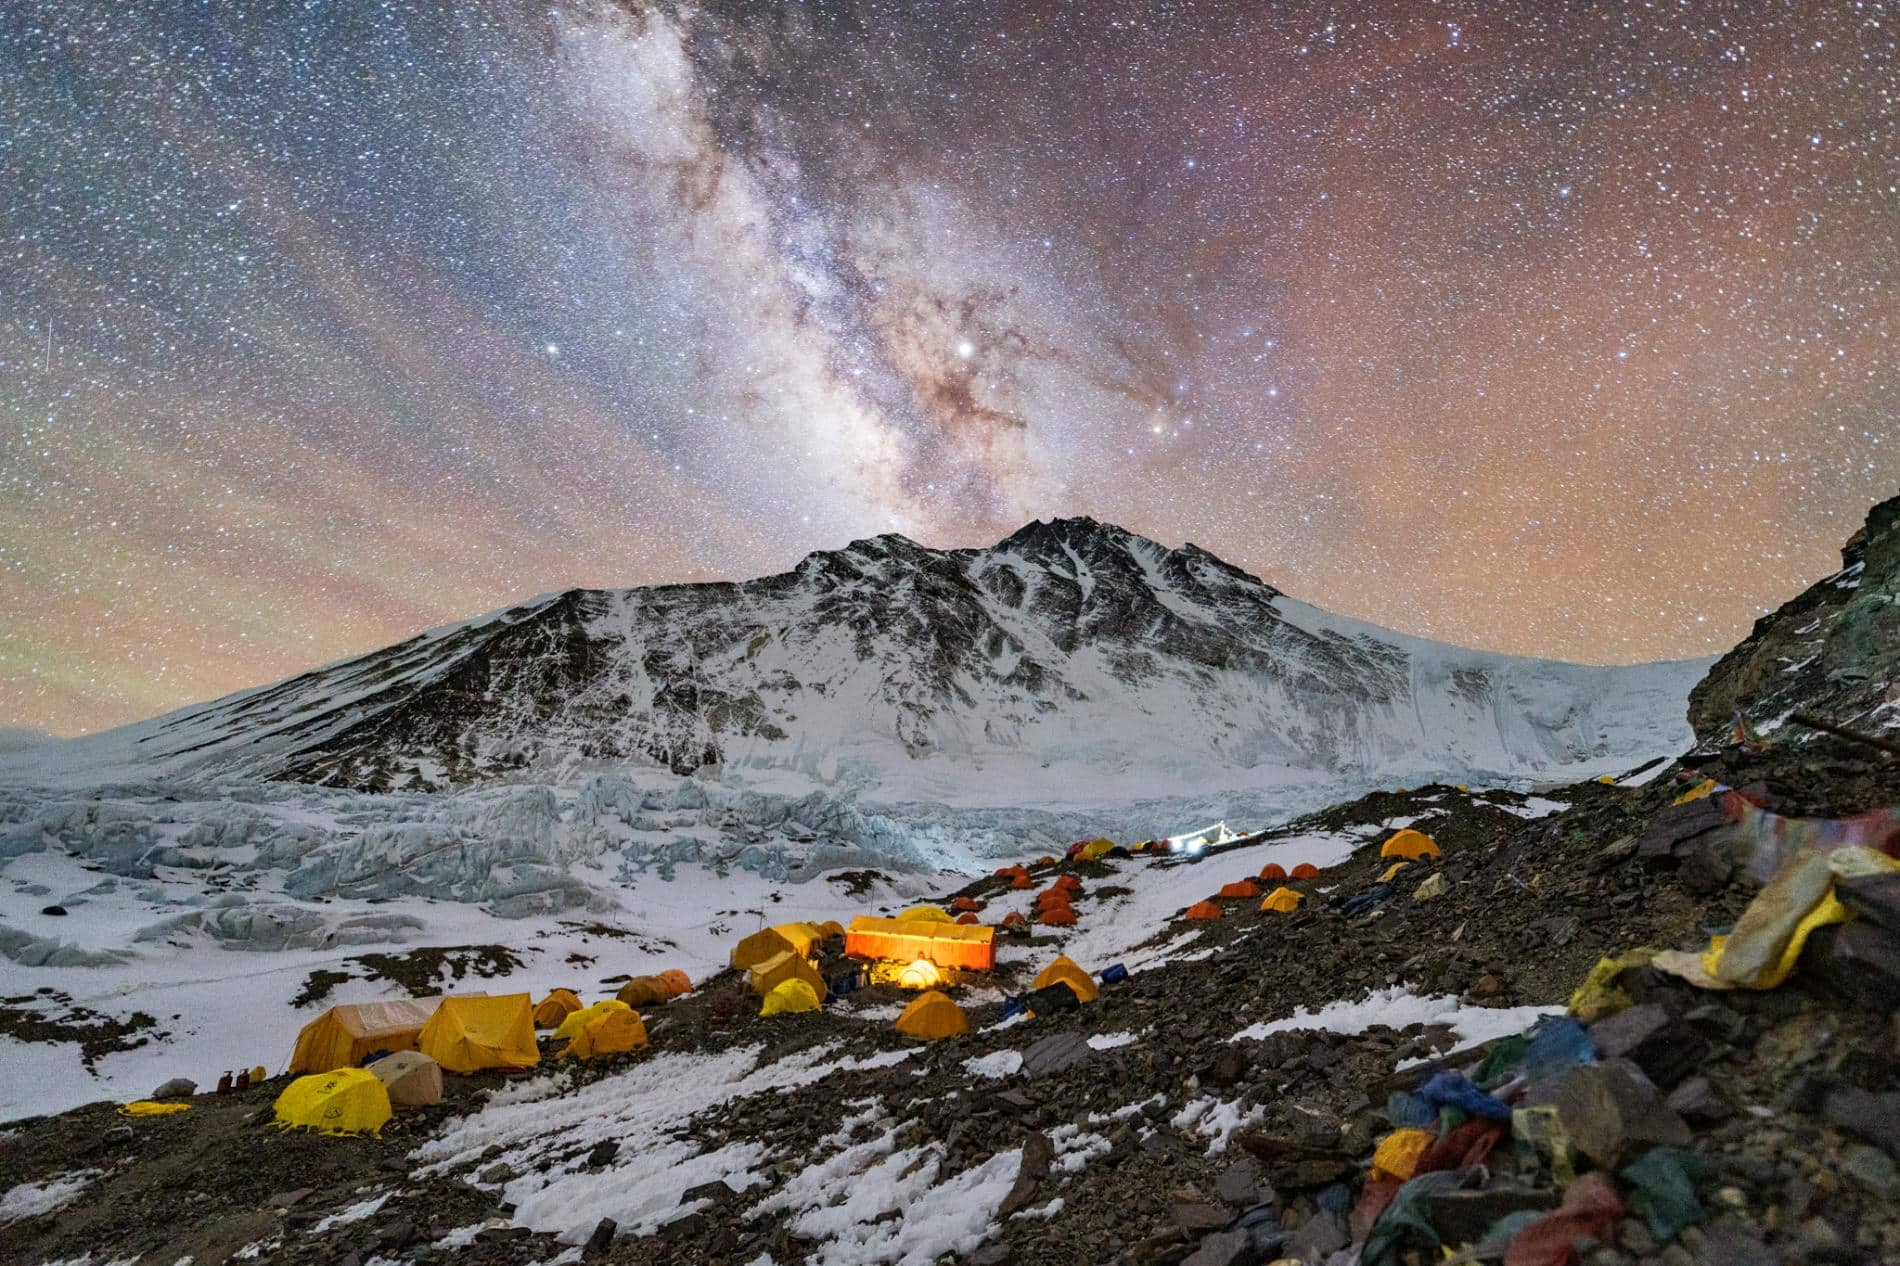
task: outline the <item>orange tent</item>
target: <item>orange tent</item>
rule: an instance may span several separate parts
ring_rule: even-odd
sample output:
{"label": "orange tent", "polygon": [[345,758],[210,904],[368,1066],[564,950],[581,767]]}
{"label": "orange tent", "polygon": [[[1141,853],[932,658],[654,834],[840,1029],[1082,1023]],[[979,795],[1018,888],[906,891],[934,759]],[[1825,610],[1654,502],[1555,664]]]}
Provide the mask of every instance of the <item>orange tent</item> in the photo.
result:
{"label": "orange tent", "polygon": [[1066,905],[1048,907],[1038,914],[1036,922],[1050,926],[1074,926],[1078,920],[1073,908]]}
{"label": "orange tent", "polygon": [[1027,871],[1017,871],[1012,880],[1010,886],[1012,890],[1027,890],[1034,887],[1033,881]]}
{"label": "orange tent", "polygon": [[1072,874],[1065,874],[1056,878],[1052,884],[1053,888],[1066,890],[1073,894],[1080,894],[1083,889],[1083,884],[1079,877]]}
{"label": "orange tent", "polygon": [[1212,900],[1203,900],[1187,908],[1184,914],[1185,919],[1191,921],[1198,921],[1222,918],[1222,908]]}
{"label": "orange tent", "polygon": [[1297,879],[1309,879],[1319,877],[1320,873],[1319,869],[1311,863],[1300,863],[1293,868],[1290,878]]}
{"label": "orange tent", "polygon": [[993,873],[993,877],[1004,877],[1013,876],[1019,868],[1016,866],[1004,866],[996,869]]}
{"label": "orange tent", "polygon": [[672,996],[679,996],[691,991],[692,987],[690,979],[684,971],[679,969],[667,969],[659,974],[659,979],[667,984],[672,991]]}
{"label": "orange tent", "polygon": [[1285,880],[1288,876],[1285,868],[1276,862],[1267,864],[1260,872],[1259,878],[1263,880],[1276,881]]}
{"label": "orange tent", "polygon": [[1410,827],[1399,831],[1382,845],[1380,853],[1381,858],[1397,857],[1413,861],[1439,857],[1441,853],[1440,846],[1429,836]]}
{"label": "orange tent", "polygon": [[974,913],[983,909],[983,904],[967,896],[959,896],[950,903],[949,908],[952,912],[963,913]]}
{"label": "orange tent", "polygon": [[576,994],[566,988],[556,988],[540,1003],[536,1006],[533,1017],[535,1026],[539,1028],[557,1027],[569,1014],[582,1009],[583,1005]]}
{"label": "orange tent", "polygon": [[1010,912],[1003,917],[1002,926],[1006,928],[1011,928],[1027,926],[1028,920],[1021,912]]}
{"label": "orange tent", "polygon": [[1067,906],[1072,904],[1071,895],[1065,890],[1051,888],[1038,893],[1036,899],[1036,905],[1040,908],[1058,905]]}
{"label": "orange tent", "polygon": [[1268,911],[1280,913],[1289,913],[1297,910],[1303,899],[1303,893],[1283,886],[1278,888],[1264,899],[1259,907],[1260,911]]}
{"label": "orange tent", "polygon": [[960,925],[976,925],[980,922],[975,913],[965,912],[957,916],[956,923]]}
{"label": "orange tent", "polygon": [[846,931],[845,954],[852,957],[909,962],[921,959],[942,967],[954,967],[989,972],[995,965],[994,927],[857,916]]}
{"label": "orange tent", "polygon": [[1066,984],[1083,1004],[1094,1001],[1099,997],[1099,991],[1092,977],[1066,956],[1059,956],[1036,976],[1031,989],[1039,990],[1056,983]]}
{"label": "orange tent", "polygon": [[1251,881],[1243,879],[1225,884],[1218,893],[1219,898],[1241,898],[1252,899],[1261,895],[1261,889]]}

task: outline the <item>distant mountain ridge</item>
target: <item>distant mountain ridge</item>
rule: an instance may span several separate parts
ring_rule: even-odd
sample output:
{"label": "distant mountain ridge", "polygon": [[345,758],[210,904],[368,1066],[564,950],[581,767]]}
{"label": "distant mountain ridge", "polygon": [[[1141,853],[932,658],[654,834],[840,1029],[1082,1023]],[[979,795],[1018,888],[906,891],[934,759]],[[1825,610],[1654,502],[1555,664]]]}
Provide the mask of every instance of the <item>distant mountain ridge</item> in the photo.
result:
{"label": "distant mountain ridge", "polygon": [[369,790],[439,790],[509,777],[569,779],[610,764],[795,777],[876,788],[926,770],[946,777],[1049,776],[1064,768],[1159,786],[1279,777],[1437,773],[1526,777],[1647,758],[1688,744],[1682,703],[1709,661],[1597,668],[1461,649],[1323,613],[1191,544],[1175,550],[1092,518],[1032,522],[990,548],[937,550],[888,534],[808,556],[791,571],[750,581],[565,592],[435,631],[326,668],[59,747],[59,765],[71,776],[272,778]]}

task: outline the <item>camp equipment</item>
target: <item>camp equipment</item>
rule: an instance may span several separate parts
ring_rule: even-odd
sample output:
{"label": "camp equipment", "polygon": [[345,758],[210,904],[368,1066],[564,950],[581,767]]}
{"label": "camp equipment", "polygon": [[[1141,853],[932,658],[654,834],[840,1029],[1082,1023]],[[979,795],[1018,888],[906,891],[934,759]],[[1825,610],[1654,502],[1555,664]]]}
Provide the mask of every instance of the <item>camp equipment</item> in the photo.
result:
{"label": "camp equipment", "polygon": [[424,1106],[440,1102],[444,1094],[441,1067],[434,1059],[417,1051],[406,1051],[389,1055],[370,1064],[367,1070],[383,1083],[392,1106]]}
{"label": "camp equipment", "polygon": [[1441,856],[1441,849],[1430,836],[1411,828],[1405,828],[1398,831],[1381,846],[1380,858],[1401,858],[1412,862]]}
{"label": "camp equipment", "polygon": [[1099,992],[1093,979],[1067,956],[1058,957],[1038,974],[1032,983],[1032,989],[1039,990],[1051,985],[1060,983],[1070,987],[1080,1002],[1091,1002],[1097,999]]}
{"label": "camp equipment", "polygon": [[969,1026],[968,1017],[958,1005],[944,993],[933,990],[920,995],[908,1005],[895,1023],[897,1031],[911,1037],[933,1040],[954,1036],[966,1032]]}
{"label": "camp equipment", "polygon": [[463,1074],[490,1068],[534,1066],[540,1059],[534,1036],[530,995],[522,994],[498,996],[455,996],[444,998],[419,1035],[415,1048],[432,1057],[447,1071]]}
{"label": "camp equipment", "polygon": [[291,1074],[318,1073],[359,1064],[371,1054],[416,1048],[420,1033],[443,999],[434,997],[337,1005],[322,1013],[300,1031],[288,1070]]}
{"label": "camp equipment", "polygon": [[764,1016],[810,1012],[821,1010],[821,1004],[817,993],[808,981],[794,978],[783,981],[772,989],[764,998],[759,1014]]}
{"label": "camp equipment", "polygon": [[1304,899],[1303,894],[1296,890],[1281,885],[1262,900],[1259,909],[1264,912],[1289,913],[1296,911]]}
{"label": "camp equipment", "polygon": [[822,928],[808,922],[793,922],[767,927],[742,939],[731,951],[729,964],[733,969],[744,971],[780,953],[789,951],[801,956],[809,956],[826,936]]}
{"label": "camp equipment", "polygon": [[535,1007],[533,1018],[536,1028],[549,1028],[557,1026],[569,1015],[583,1007],[576,993],[564,988],[556,988],[540,1003]]}
{"label": "camp equipment", "polygon": [[380,1078],[362,1069],[345,1068],[297,1078],[279,1096],[274,1105],[275,1123],[283,1129],[310,1129],[326,1134],[378,1133],[392,1115],[390,1098]]}
{"label": "camp equipment", "polygon": [[822,1003],[826,995],[824,982],[818,971],[806,957],[790,951],[784,951],[755,965],[748,974],[747,985],[755,995],[763,998],[782,982],[800,978],[810,984]]}
{"label": "camp equipment", "polygon": [[987,971],[994,968],[994,928],[986,926],[965,926],[946,921],[942,923],[861,916],[854,918],[846,934],[845,953],[852,957],[910,962],[922,959],[941,966]]}

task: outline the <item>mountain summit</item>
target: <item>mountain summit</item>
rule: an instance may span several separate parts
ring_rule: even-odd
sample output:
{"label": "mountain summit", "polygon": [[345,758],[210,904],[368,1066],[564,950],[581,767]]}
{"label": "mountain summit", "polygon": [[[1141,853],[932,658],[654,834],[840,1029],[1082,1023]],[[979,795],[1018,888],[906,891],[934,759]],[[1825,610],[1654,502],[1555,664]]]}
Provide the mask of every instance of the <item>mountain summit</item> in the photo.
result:
{"label": "mountain summit", "polygon": [[812,785],[917,786],[920,796],[972,779],[1039,780],[1065,767],[1133,794],[1335,776],[1522,775],[1644,759],[1688,741],[1681,704],[1706,661],[1619,668],[1588,667],[1464,650],[1341,618],[1299,602],[1195,545],[1171,549],[1111,524],[1072,518],[1032,522],[988,549],[935,550],[892,534],[809,555],[790,571],[746,582],[569,591],[428,633],[351,660],[58,748],[61,773],[90,779],[245,775],[353,788],[440,790],[510,776],[569,778],[606,764],[796,777]]}

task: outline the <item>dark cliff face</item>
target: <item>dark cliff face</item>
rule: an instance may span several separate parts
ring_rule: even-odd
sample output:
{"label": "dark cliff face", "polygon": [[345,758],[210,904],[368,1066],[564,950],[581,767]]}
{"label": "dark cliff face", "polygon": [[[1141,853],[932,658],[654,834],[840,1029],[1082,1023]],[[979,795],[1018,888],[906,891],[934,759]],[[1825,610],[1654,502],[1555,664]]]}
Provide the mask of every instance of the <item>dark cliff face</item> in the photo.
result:
{"label": "dark cliff face", "polygon": [[1716,740],[1728,732],[1739,709],[1751,725],[1776,724],[1796,709],[1868,733],[1900,727],[1900,496],[1873,507],[1863,528],[1844,546],[1841,570],[1821,581],[1758,622],[1748,637],[1715,664],[1690,695],[1690,720],[1699,740]]}

